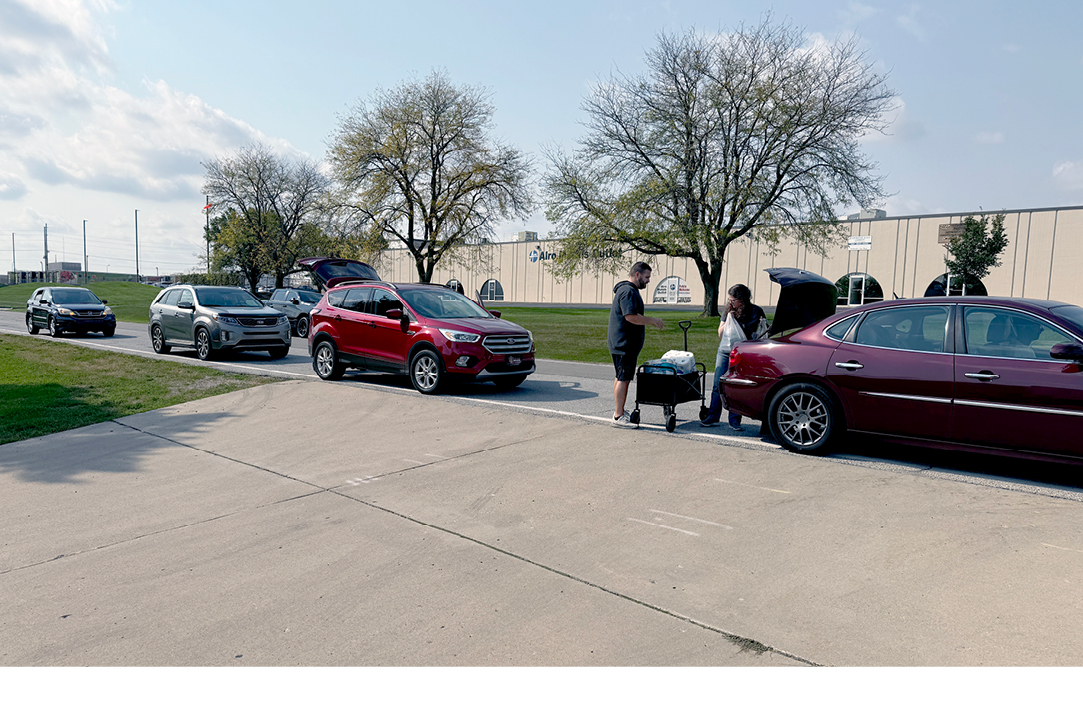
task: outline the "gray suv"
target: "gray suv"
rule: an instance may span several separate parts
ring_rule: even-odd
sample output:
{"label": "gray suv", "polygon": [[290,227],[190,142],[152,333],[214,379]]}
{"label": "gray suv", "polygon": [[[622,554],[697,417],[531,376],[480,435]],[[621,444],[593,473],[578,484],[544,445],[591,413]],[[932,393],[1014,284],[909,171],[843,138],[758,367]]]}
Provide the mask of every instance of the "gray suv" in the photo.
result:
{"label": "gray suv", "polygon": [[284,358],[288,353],[291,341],[290,321],[285,314],[267,307],[247,290],[234,287],[175,285],[163,290],[150,305],[148,330],[154,351],[160,354],[168,353],[172,346],[194,347],[200,360],[208,360],[220,351],[267,351],[273,359]]}

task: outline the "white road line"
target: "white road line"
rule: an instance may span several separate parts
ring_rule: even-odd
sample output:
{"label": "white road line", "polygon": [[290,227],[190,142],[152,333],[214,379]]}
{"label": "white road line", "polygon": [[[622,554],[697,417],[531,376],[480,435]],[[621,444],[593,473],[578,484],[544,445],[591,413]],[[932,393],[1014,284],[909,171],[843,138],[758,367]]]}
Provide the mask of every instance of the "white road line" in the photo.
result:
{"label": "white road line", "polygon": [[730,530],[734,530],[732,526],[706,520],[663,511],[655,509],[648,509],[653,513],[655,513],[674,517],[723,528]]}
{"label": "white road line", "polygon": [[720,482],[733,484],[761,490],[785,494],[789,494],[792,492],[788,491],[758,486],[717,478],[715,480]]}
{"label": "white road line", "polygon": [[660,524],[653,523],[643,520],[629,517],[626,520],[644,524],[669,530],[672,530],[689,535],[698,537],[700,534],[690,531]]}
{"label": "white road line", "polygon": [[1053,545],[1046,543],[1042,543],[1041,545],[1060,550],[1064,550],[1076,552],[1083,553],[1083,550],[1067,548]]}

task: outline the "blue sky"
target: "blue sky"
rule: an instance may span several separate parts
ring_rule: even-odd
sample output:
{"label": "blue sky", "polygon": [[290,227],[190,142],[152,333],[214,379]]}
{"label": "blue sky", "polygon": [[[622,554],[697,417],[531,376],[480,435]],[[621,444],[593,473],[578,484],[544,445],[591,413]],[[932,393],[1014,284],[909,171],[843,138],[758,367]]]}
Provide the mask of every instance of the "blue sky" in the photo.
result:
{"label": "blue sky", "polygon": [[[140,271],[145,275],[193,269],[202,241],[202,161],[256,142],[322,161],[339,117],[375,91],[445,68],[454,82],[485,87],[492,93],[497,136],[534,157],[537,177],[545,171],[544,144],[573,148],[582,131],[581,102],[593,83],[615,71],[636,74],[660,31],[726,32],[758,21],[765,11],[805,29],[811,41],[853,35],[899,96],[889,136],[867,138],[862,149],[878,163],[890,196],[882,205],[892,215],[1083,205],[1083,140],[1080,135],[1083,9],[1069,2],[648,2],[329,2],[190,2],[94,0],[0,0],[0,270],[12,268],[12,232],[19,269],[39,268],[44,224],[49,225],[50,260],[82,260],[82,221],[86,219],[91,270],[135,272],[134,215],[139,210]],[[502,237],[527,228],[544,236],[551,228],[540,211],[528,220],[501,224]]]}

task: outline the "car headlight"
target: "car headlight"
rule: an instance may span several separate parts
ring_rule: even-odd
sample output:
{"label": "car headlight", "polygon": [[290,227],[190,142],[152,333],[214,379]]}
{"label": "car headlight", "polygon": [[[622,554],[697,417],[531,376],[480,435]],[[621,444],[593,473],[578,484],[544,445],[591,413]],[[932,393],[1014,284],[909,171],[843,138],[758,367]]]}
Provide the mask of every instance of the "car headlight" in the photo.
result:
{"label": "car headlight", "polygon": [[56,308],[56,310],[59,315],[68,316],[74,316],[75,312],[69,309],[61,307]]}
{"label": "car headlight", "polygon": [[481,336],[477,334],[451,330],[441,329],[439,330],[447,339],[455,342],[474,343],[480,340]]}
{"label": "car headlight", "polygon": [[215,313],[211,315],[215,320],[221,323],[235,325],[241,325],[239,319],[229,316]]}
{"label": "car headlight", "polygon": [[113,312],[111,308],[112,307],[106,306],[102,312],[103,316],[106,316],[113,315]]}
{"label": "car headlight", "polygon": [[287,325],[289,324],[289,320],[287,316],[283,315],[278,318],[278,325]]}

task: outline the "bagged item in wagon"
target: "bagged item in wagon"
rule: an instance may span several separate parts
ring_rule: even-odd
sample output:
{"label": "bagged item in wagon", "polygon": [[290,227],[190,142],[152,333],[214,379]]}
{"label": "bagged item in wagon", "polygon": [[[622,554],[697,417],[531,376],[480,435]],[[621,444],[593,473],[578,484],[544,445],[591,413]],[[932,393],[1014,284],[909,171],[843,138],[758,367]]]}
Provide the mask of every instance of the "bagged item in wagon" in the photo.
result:
{"label": "bagged item in wagon", "polygon": [[679,350],[670,350],[663,354],[662,360],[673,364],[677,369],[679,373],[684,374],[692,372],[696,370],[694,354],[692,352]]}

